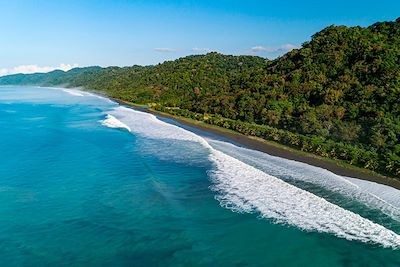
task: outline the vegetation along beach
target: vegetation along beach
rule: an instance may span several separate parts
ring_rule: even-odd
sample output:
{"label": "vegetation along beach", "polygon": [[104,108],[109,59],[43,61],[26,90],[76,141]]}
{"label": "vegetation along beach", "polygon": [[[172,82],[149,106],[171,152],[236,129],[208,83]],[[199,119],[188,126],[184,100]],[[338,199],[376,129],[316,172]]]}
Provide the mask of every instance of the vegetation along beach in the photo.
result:
{"label": "vegetation along beach", "polygon": [[371,1],[248,1],[226,0],[176,1],[140,0],[86,1],[0,0],[2,37],[0,45],[0,267],[73,266],[222,266],[399,267],[400,261],[400,2],[391,0]]}

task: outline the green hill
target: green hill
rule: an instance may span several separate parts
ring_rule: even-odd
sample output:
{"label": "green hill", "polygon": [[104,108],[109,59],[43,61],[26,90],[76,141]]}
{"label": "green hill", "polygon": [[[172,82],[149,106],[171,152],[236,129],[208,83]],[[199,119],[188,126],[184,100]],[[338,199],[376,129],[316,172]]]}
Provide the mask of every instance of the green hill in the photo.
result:
{"label": "green hill", "polygon": [[[15,75],[0,77],[0,84],[64,85],[72,87],[81,87],[101,91],[113,97],[140,103],[157,103],[156,109],[182,116],[190,117],[237,131],[275,141],[329,158],[345,160],[349,163],[400,178],[400,18],[393,22],[383,22],[364,27],[330,26],[317,33],[299,49],[294,50],[272,61],[253,56],[230,56],[213,53],[182,58],[153,66],[113,67],[105,68],[95,67],[74,69],[67,72],[57,71],[45,74]],[[167,107],[180,107],[171,110]]]}

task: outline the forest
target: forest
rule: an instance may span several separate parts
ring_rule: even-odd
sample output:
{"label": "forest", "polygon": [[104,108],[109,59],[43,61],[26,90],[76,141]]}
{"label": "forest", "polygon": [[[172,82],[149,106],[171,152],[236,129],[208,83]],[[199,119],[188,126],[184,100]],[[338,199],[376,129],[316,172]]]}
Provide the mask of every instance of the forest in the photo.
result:
{"label": "forest", "polygon": [[379,22],[367,27],[330,26],[315,34],[298,49],[293,50],[273,60],[255,56],[239,56],[225,55],[214,52],[203,55],[194,55],[150,66],[112,67],[103,68],[99,67],[76,68],[66,72],[58,71],[42,74],[19,74],[0,77],[0,84],[80,87],[101,92],[112,97],[132,102],[151,105],[154,109],[172,114],[195,119],[243,133],[274,141],[328,158],[336,159],[389,176],[400,178],[400,18],[395,21]]}

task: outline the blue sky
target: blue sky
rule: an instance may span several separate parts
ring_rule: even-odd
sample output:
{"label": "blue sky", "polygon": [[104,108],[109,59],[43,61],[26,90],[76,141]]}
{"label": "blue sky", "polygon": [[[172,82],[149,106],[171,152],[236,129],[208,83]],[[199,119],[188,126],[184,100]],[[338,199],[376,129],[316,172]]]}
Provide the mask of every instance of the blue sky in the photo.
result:
{"label": "blue sky", "polygon": [[253,54],[265,57],[273,58],[293,47],[299,46],[309,39],[311,35],[329,25],[367,26],[377,21],[396,19],[400,14],[400,1],[349,1],[289,1],[239,1],[233,0],[175,1],[81,0],[58,1],[28,0],[0,1],[1,40],[0,38],[0,74],[16,72],[45,71],[62,64],[61,68],[68,68],[75,64],[82,66],[96,65],[105,66],[115,65],[122,66],[137,64],[145,65],[153,64],[191,54],[215,51],[227,54]]}

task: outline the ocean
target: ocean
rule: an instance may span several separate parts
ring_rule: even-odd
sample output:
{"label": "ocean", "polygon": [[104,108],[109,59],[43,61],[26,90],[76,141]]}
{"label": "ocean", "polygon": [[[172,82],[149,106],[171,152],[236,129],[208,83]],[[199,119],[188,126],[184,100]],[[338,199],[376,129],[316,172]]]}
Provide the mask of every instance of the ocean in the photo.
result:
{"label": "ocean", "polygon": [[0,266],[279,266],[400,266],[400,190],[362,180],[336,175],[324,169],[248,149],[223,138],[185,126],[170,120],[122,106],[110,100],[87,92],[71,89],[15,86],[0,88]]}

